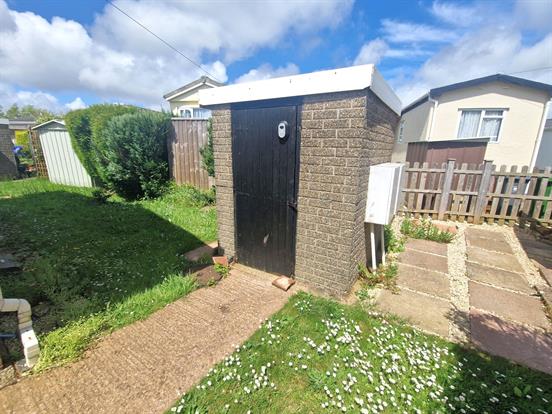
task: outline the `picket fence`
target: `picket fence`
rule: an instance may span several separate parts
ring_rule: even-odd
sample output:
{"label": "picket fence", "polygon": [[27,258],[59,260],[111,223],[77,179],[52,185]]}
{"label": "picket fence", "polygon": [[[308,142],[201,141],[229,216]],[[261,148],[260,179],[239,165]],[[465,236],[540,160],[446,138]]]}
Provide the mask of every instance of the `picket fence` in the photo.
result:
{"label": "picket fence", "polygon": [[480,165],[468,164],[456,165],[454,159],[440,165],[434,165],[415,163],[406,165],[402,188],[403,196],[402,211],[418,217],[429,217],[442,220],[466,221],[472,223],[488,222],[502,224],[513,224],[522,217],[532,219],[546,225],[552,225],[552,179],[551,166],[544,169],[534,168],[531,172],[527,166],[496,167],[489,160]]}

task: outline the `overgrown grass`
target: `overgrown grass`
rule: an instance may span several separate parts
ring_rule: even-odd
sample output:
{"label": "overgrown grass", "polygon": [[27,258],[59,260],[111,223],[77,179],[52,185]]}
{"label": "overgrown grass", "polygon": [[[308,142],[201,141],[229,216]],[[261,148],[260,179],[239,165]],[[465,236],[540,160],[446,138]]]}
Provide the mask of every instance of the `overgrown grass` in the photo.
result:
{"label": "overgrown grass", "polygon": [[300,293],[291,299],[289,303],[269,320],[244,344],[217,366],[192,390],[181,398],[169,412],[190,414],[217,413],[317,413],[325,412],[396,413],[495,413],[499,412],[538,413],[550,412],[552,397],[552,377],[512,364],[505,360],[470,351],[436,337],[427,335],[388,318],[368,314],[359,307],[351,307]]}
{"label": "overgrown grass", "polygon": [[43,180],[0,182],[0,250],[13,253],[24,264],[22,272],[2,276],[1,285],[5,296],[25,298],[31,302],[35,316],[34,327],[39,335],[42,357],[37,368],[39,370],[77,358],[93,339],[106,332],[142,318],[193,289],[193,281],[181,275],[188,264],[181,254],[216,238],[215,211],[195,199],[190,188],[174,188],[162,198],[129,203],[115,197],[103,203],[93,197],[93,190],[56,185]]}
{"label": "overgrown grass", "polygon": [[454,234],[450,232],[441,230],[432,224],[431,221],[424,219],[418,220],[414,220],[409,217],[405,217],[401,224],[401,233],[409,237],[434,241],[441,243],[449,243],[454,239]]}

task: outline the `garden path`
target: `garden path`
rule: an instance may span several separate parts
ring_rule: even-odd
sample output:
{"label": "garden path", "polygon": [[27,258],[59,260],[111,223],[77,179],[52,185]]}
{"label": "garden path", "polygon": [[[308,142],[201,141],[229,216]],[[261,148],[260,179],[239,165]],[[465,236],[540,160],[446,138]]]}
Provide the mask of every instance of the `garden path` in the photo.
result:
{"label": "garden path", "polygon": [[243,342],[258,329],[260,322],[280,309],[297,288],[292,288],[290,292],[284,292],[271,286],[273,278],[232,269],[230,275],[214,287],[200,289],[169,305],[146,319],[123,328],[104,338],[78,362],[48,371],[42,374],[23,379],[16,384],[0,390],[0,413],[100,413],[163,412],[184,392],[188,390],[205,375],[214,364],[233,352],[234,346]]}
{"label": "garden path", "polygon": [[552,373],[552,325],[538,292],[546,282],[538,273],[527,256],[512,229],[503,227],[460,225],[455,241],[448,245],[422,240],[409,240],[403,253],[399,254],[399,269],[397,283],[400,290],[398,296],[387,290],[381,292],[377,299],[377,305],[381,310],[401,316],[420,328],[457,342],[469,343],[489,353],[501,356],[544,372]]}

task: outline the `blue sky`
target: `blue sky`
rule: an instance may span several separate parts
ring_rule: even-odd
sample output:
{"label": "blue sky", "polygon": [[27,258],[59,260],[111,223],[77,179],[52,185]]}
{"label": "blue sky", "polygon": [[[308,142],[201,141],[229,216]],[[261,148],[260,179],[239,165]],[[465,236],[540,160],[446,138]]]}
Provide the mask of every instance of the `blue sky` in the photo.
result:
{"label": "blue sky", "polygon": [[[192,1],[114,0],[116,5],[147,26],[223,81],[231,83],[366,63],[375,63],[405,104],[422,94],[429,88],[499,72],[552,83],[552,0],[498,1],[395,1],[311,0],[267,1]],[[102,0],[0,0],[0,105],[34,103],[60,112],[99,102],[127,102],[158,109],[163,103],[162,95],[203,74],[184,59]]]}

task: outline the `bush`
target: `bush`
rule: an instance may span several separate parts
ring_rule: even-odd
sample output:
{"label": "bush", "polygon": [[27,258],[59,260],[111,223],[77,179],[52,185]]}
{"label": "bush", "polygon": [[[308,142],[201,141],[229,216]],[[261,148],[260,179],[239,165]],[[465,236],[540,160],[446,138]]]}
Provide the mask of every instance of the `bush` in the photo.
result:
{"label": "bush", "polygon": [[111,104],[100,104],[93,105],[85,109],[74,110],[66,114],[65,119],[66,125],[72,140],[72,145],[80,160],[87,171],[92,178],[96,185],[102,186],[106,182],[104,174],[106,168],[105,143],[104,130],[108,122],[114,117],[125,114],[131,113],[135,113],[141,109],[133,106]]}
{"label": "bush", "polygon": [[202,164],[203,168],[207,171],[210,177],[215,177],[214,160],[214,156],[212,134],[212,119],[209,119],[208,124],[208,143],[204,147],[200,149],[200,153],[202,157]]}
{"label": "bush", "polygon": [[165,190],[169,180],[168,158],[166,141],[171,125],[169,116],[162,113],[141,111],[137,113],[126,114],[111,119],[103,131],[105,163],[103,175],[108,186],[121,196],[127,199],[151,198],[159,195]]}

